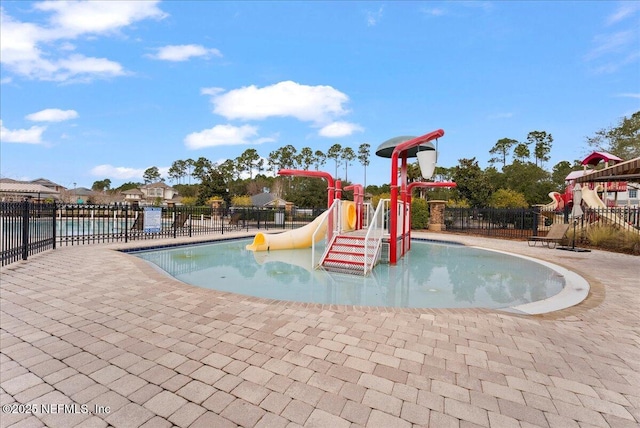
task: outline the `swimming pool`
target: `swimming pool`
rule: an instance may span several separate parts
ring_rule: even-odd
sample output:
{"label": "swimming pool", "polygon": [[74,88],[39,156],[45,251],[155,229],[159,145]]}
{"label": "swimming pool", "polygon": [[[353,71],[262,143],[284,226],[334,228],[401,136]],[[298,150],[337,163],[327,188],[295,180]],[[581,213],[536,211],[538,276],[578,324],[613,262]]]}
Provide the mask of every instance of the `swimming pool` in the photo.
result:
{"label": "swimming pool", "polygon": [[201,287],[271,299],[328,304],[420,308],[508,308],[546,299],[561,292],[565,285],[565,277],[558,271],[529,259],[477,248],[451,244],[413,241],[411,251],[394,266],[379,264],[367,278],[310,269],[311,250],[285,250],[266,252],[247,251],[244,246],[251,241],[245,239],[176,247],[157,250],[135,252],[135,255],[156,265],[172,276],[186,283]]}

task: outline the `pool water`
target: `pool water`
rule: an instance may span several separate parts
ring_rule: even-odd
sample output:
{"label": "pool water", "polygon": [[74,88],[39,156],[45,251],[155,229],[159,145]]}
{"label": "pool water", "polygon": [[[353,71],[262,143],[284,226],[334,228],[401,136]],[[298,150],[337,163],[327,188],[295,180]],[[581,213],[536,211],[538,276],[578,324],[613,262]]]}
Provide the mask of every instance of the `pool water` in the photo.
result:
{"label": "pool water", "polygon": [[368,277],[332,273],[319,269],[311,270],[311,250],[285,250],[266,252],[250,252],[244,248],[252,240],[234,240],[201,245],[181,246],[158,250],[136,252],[135,255],[156,265],[180,281],[201,287],[271,299],[328,304],[378,306],[413,308],[505,308],[545,299],[559,293],[565,285],[564,277],[552,269],[531,260],[502,253],[465,246],[412,240],[411,251],[394,266],[379,264]]}

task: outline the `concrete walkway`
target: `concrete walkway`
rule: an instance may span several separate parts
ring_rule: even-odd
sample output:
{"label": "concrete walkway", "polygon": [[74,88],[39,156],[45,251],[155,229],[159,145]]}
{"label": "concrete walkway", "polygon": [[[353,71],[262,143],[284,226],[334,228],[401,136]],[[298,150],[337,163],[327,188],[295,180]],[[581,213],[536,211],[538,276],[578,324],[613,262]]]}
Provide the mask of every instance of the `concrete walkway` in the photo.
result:
{"label": "concrete walkway", "polygon": [[[489,310],[393,310],[271,301],[192,287],[167,277],[136,257],[114,251],[115,245],[63,247],[2,268],[0,272],[0,394],[2,427],[253,427],[412,427],[639,427],[640,415],[640,258],[598,251],[578,253],[528,247],[526,242],[496,240],[447,234],[425,234],[427,238],[452,240],[540,258],[576,271],[588,280],[592,288],[588,299],[573,308],[541,316],[524,316]],[[159,245],[159,241],[136,242],[128,246]]]}

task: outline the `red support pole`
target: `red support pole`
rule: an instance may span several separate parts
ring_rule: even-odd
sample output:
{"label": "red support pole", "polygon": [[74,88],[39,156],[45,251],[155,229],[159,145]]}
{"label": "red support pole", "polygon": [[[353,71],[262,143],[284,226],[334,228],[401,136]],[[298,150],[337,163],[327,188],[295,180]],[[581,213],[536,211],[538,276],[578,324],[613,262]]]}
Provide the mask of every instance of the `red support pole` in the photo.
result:
{"label": "red support pole", "polygon": [[[321,171],[296,170],[290,169],[282,169],[278,171],[278,175],[293,176],[302,176],[323,178],[327,180],[328,208],[330,208],[334,201],[334,197],[337,192],[336,184],[334,178],[329,173]],[[331,241],[333,230],[333,221],[330,215],[328,219],[327,236],[327,241]],[[338,181],[337,185],[339,186],[340,182]]]}
{"label": "red support pole", "polygon": [[336,192],[335,181],[333,177],[329,173],[321,171],[296,170],[290,169],[282,169],[278,171],[278,175],[291,176],[299,176],[314,177],[323,178],[327,180],[328,202],[328,208],[331,207],[334,200],[334,196]]}
{"label": "red support pole", "polygon": [[[389,249],[390,255],[389,263],[394,266],[397,262],[397,213],[398,191],[398,157],[403,153],[406,158],[406,151],[411,148],[438,138],[442,137],[444,133],[443,129],[439,129],[430,133],[424,135],[404,142],[397,145],[392,153],[391,185],[390,183],[391,194],[390,209],[393,210],[393,215],[390,215],[390,245]],[[406,182],[402,184],[407,185]]]}
{"label": "red support pole", "polygon": [[362,221],[363,207],[364,193],[363,186],[359,184],[354,184],[345,187],[344,190],[353,190],[354,194],[354,202],[356,206],[356,216],[357,214],[356,230],[362,229]]}

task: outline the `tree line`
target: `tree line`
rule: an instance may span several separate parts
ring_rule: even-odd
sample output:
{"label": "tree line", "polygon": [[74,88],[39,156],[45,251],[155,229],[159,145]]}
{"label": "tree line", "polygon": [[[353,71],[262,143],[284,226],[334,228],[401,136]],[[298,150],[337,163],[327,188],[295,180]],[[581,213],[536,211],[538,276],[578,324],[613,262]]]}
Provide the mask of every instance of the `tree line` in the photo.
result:
{"label": "tree line", "polygon": [[[335,178],[341,175],[344,185],[350,184],[348,177],[349,168],[356,159],[364,169],[366,193],[385,197],[389,192],[389,185],[366,185],[366,171],[370,157],[370,145],[364,142],[356,149],[335,144],[325,152],[307,147],[297,150],[293,145],[286,145],[269,153],[268,158],[261,157],[256,149],[249,148],[236,158],[215,164],[206,158],[179,160],[173,162],[165,178],[155,166],[145,170],[143,177],[145,183],[169,180],[182,196],[192,203],[204,204],[212,197],[220,197],[228,201],[234,196],[258,194],[265,188],[299,206],[312,207],[326,206],[326,184],[321,180],[298,177],[274,177],[279,169],[319,170],[331,160]],[[550,202],[548,192],[563,190],[565,177],[572,171],[582,168],[579,160],[564,160],[554,165],[549,172],[545,167],[553,147],[554,137],[545,131],[530,131],[522,141],[511,138],[501,138],[490,150],[489,168],[481,169],[476,158],[460,158],[454,167],[436,167],[434,181],[456,181],[457,189],[418,190],[424,196],[427,192],[429,198],[450,200],[453,205],[477,207],[521,207]],[[593,136],[586,137],[587,149],[609,152],[626,160],[640,156],[640,110],[629,117],[625,117],[615,126],[598,130]],[[422,180],[417,162],[408,167],[409,182]],[[110,179],[94,182],[93,190],[110,191]],[[128,182],[111,191],[117,192],[136,187],[143,183]]]}

